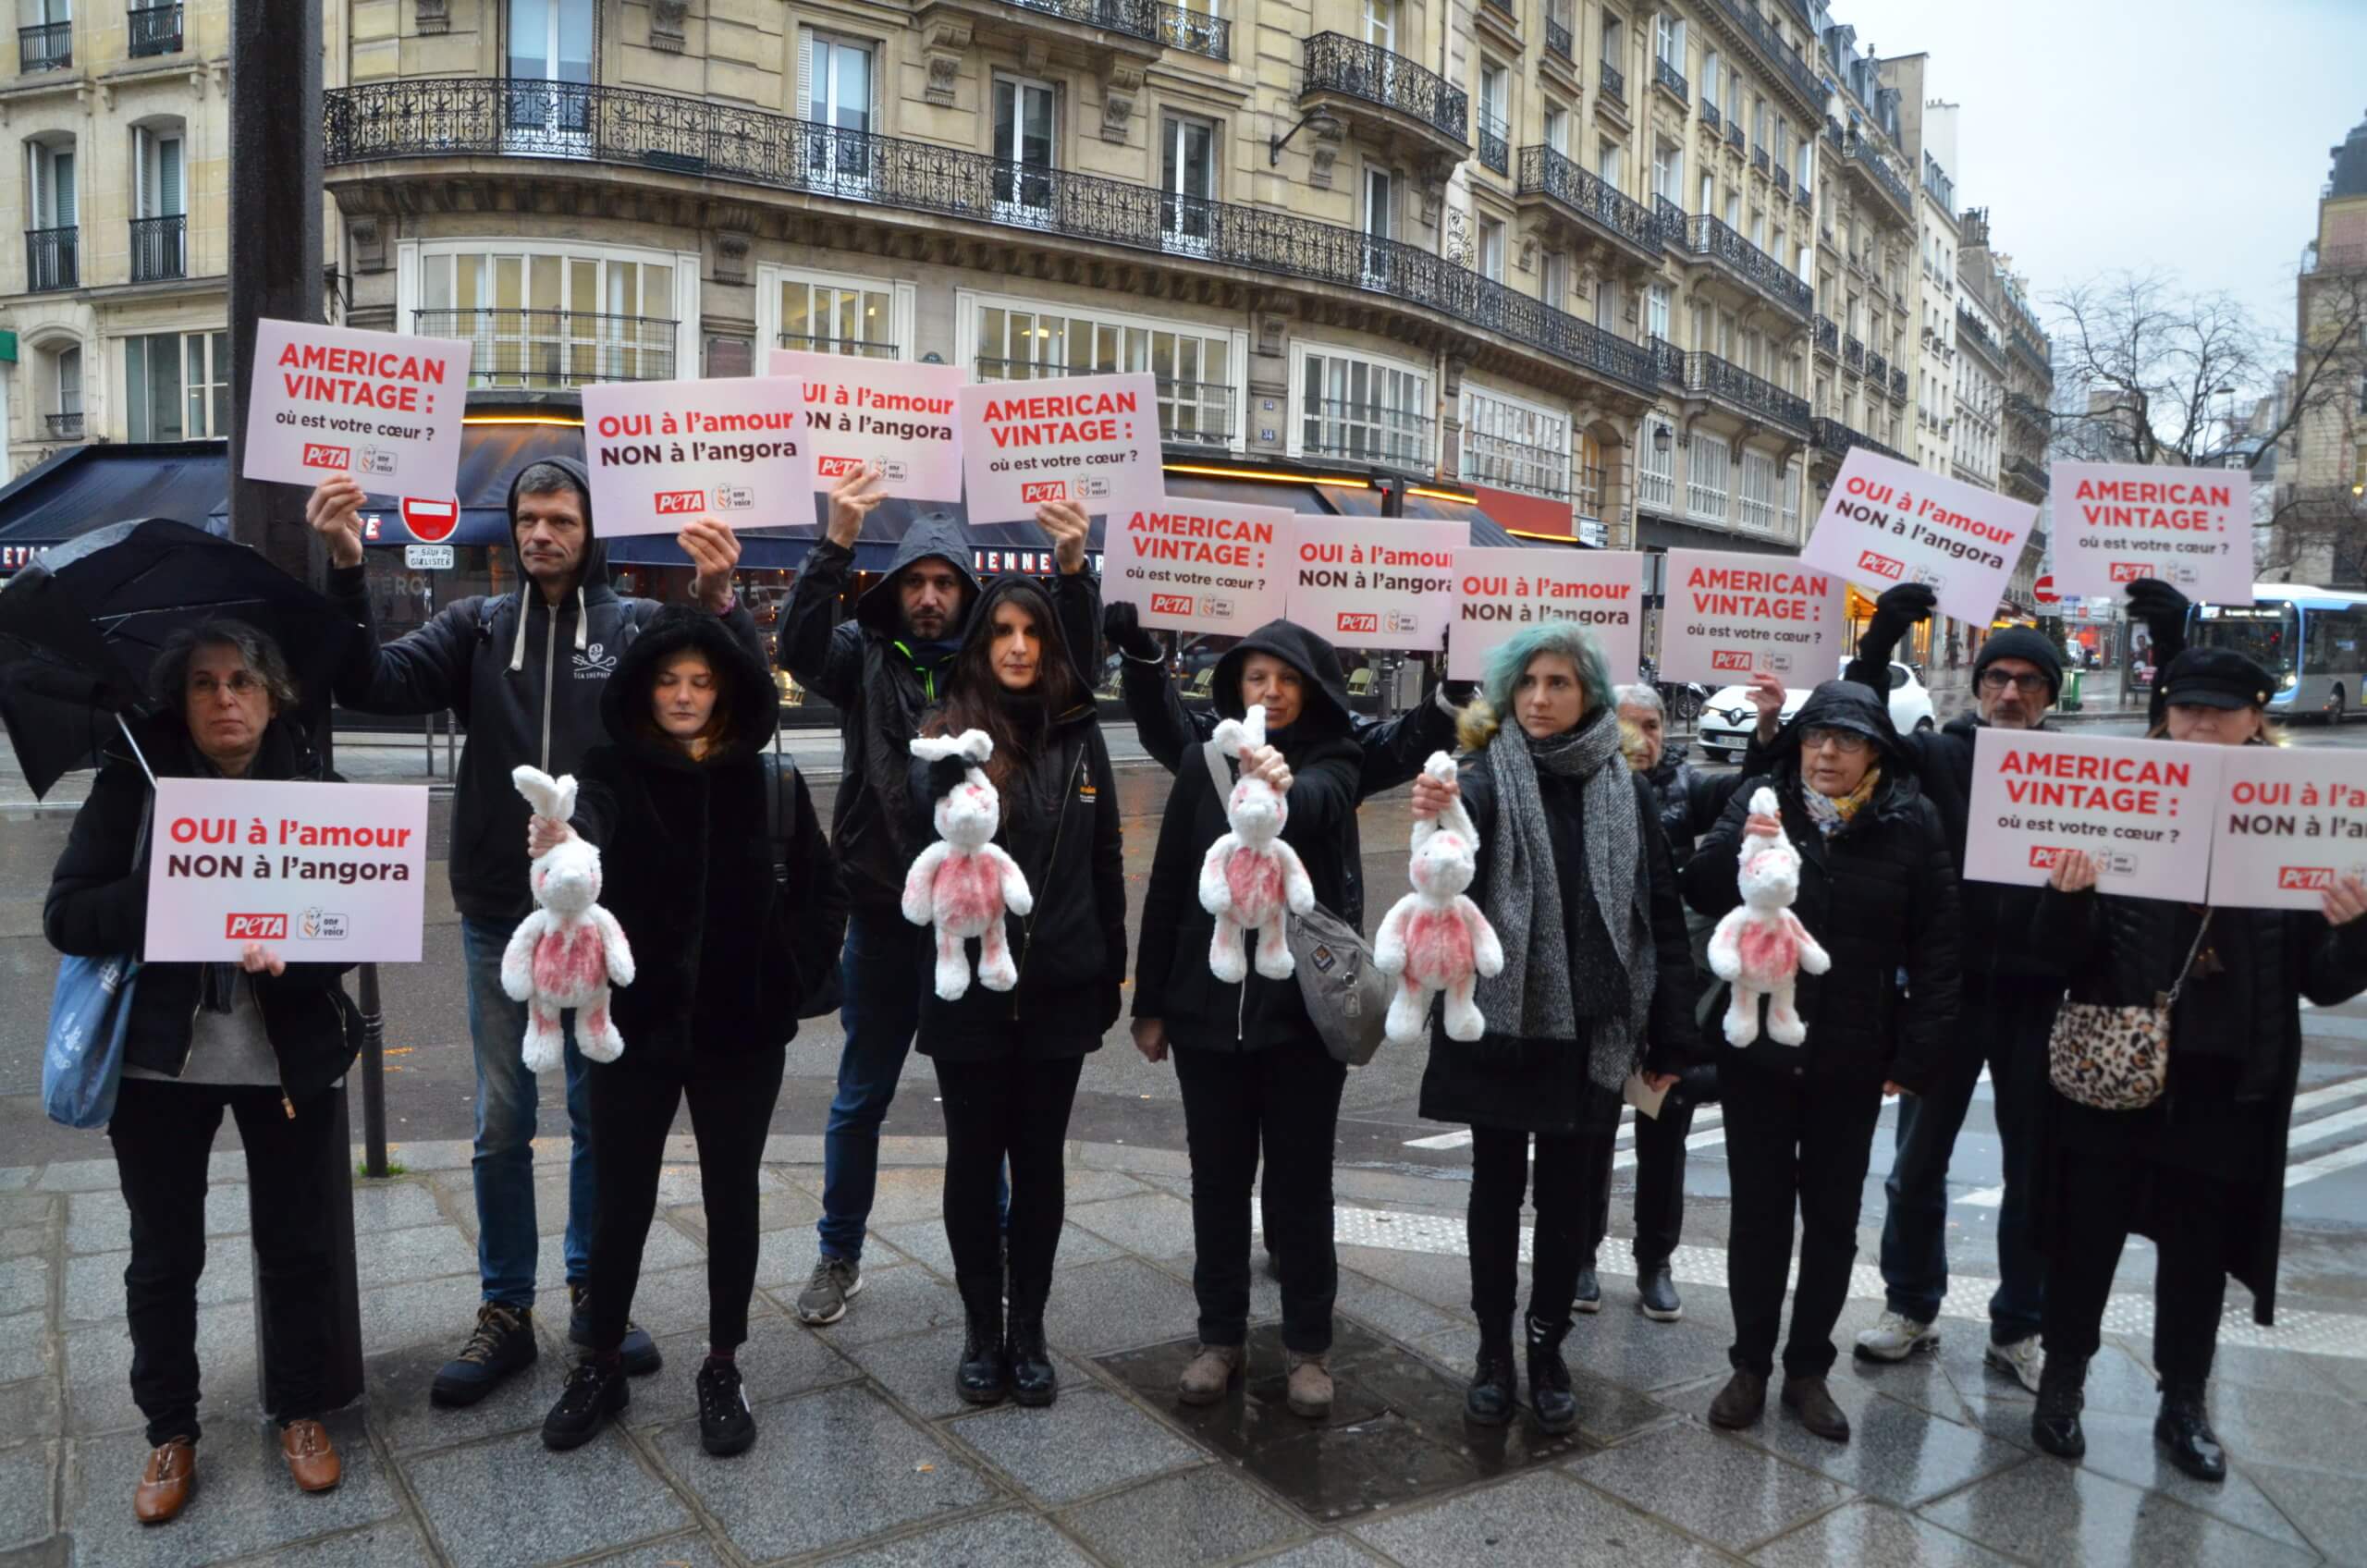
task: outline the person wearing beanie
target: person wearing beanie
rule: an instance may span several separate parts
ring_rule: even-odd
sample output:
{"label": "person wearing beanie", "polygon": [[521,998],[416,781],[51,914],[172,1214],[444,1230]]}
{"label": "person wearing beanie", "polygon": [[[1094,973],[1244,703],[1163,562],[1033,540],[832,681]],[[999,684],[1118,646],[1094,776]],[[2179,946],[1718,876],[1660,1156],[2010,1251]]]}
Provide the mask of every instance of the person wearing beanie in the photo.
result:
{"label": "person wearing beanie", "polygon": [[[1978,649],[1971,671],[1977,697],[1987,692],[1983,682],[1984,671],[2002,661],[2016,661],[2034,667],[2046,679],[2046,706],[2059,697],[2062,680],[2061,653],[2054,642],[2033,629],[2017,627],[1993,633]],[[2017,700],[2021,694],[2017,684],[2008,683],[1994,688],[2003,701],[2009,691]]]}

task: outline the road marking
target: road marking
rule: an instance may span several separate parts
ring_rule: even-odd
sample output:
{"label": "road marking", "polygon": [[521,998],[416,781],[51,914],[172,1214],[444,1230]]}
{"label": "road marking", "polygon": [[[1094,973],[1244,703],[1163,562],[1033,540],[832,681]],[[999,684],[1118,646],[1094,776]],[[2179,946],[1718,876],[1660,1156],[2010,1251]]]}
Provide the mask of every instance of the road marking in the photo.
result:
{"label": "road marking", "polygon": [[[1405,1141],[1403,1147],[1444,1151],[1469,1146],[1473,1141],[1472,1132],[1467,1129]],[[1622,1127],[1614,1141],[1623,1145],[1632,1141],[1636,1113],[1633,1107],[1622,1107]],[[1714,1125],[1721,1120],[1721,1111],[1715,1107],[1702,1107],[1695,1112],[1695,1126]],[[1635,1163],[1631,1153],[1614,1159],[1613,1170],[1624,1169]],[[1688,1148],[1707,1146],[1698,1134],[1687,1142]],[[1722,1135],[1706,1140],[1711,1144],[1722,1140]]]}
{"label": "road marking", "polygon": [[2367,1142],[2288,1167],[2284,1183],[2287,1189],[2367,1162]]}

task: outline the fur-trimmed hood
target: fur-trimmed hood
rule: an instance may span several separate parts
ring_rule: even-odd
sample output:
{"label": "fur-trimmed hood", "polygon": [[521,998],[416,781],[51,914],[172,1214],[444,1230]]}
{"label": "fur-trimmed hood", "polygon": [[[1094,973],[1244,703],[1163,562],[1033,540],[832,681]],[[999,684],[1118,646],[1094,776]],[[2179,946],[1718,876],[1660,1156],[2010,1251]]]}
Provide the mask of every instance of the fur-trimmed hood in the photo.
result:
{"label": "fur-trimmed hood", "polygon": [[[609,740],[648,764],[688,768],[708,766],[758,751],[770,744],[778,721],[778,694],[769,674],[719,619],[694,606],[670,606],[659,610],[629,645],[601,693],[601,717]],[[729,722],[721,742],[697,763],[656,733],[650,719],[652,696],[657,673],[675,656],[689,650],[702,654],[717,677],[717,704]]]}

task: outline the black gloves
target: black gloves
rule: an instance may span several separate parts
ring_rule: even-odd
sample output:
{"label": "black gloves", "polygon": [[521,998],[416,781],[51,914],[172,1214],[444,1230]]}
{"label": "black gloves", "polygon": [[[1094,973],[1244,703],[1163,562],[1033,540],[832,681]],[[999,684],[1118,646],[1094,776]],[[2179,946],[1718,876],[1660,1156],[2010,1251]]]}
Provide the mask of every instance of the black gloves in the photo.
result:
{"label": "black gloves", "polygon": [[1153,634],[1141,626],[1136,606],[1130,602],[1111,602],[1105,607],[1104,632],[1106,640],[1126,656],[1143,662],[1163,661],[1164,651]]}
{"label": "black gloves", "polygon": [[2191,603],[2179,591],[2159,580],[2144,579],[2129,584],[2127,596],[2130,615],[2145,623],[2152,639],[2156,666],[2163,666],[2184,647],[2186,619]]}
{"label": "black gloves", "polygon": [[1887,665],[1894,651],[1913,625],[1929,619],[1936,605],[1936,594],[1928,584],[1904,583],[1886,590],[1876,600],[1875,610],[1858,644],[1859,659]]}

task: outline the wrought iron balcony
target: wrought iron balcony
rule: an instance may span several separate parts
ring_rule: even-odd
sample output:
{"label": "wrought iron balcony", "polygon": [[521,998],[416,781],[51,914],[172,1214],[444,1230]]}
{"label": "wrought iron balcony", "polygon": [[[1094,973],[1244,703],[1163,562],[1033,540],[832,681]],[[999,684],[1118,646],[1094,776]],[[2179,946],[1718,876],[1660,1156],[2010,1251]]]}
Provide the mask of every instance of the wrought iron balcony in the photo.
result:
{"label": "wrought iron balcony", "polygon": [[1656,256],[1662,242],[1662,228],[1650,211],[1622,193],[1575,161],[1547,146],[1533,145],[1521,150],[1517,193],[1523,197],[1542,197],[1609,237],[1637,251]]}
{"label": "wrought iron balcony", "polygon": [[1609,59],[1600,61],[1600,89],[1602,95],[1615,104],[1625,105],[1625,89],[1624,73]]}
{"label": "wrought iron balcony", "polygon": [[1663,195],[1655,194],[1651,209],[1661,242],[1669,248],[1683,251],[1686,249],[1686,215],[1677,202]]}
{"label": "wrought iron balcony", "polygon": [[472,386],[565,388],[597,382],[675,380],[679,323],[673,319],[562,311],[490,308],[486,309],[422,309],[413,312],[412,332],[423,336],[472,341],[471,380]]}
{"label": "wrought iron balcony", "polygon": [[1960,344],[1968,342],[1979,347],[1993,359],[2002,360],[2004,352],[2003,347],[1982,323],[1960,305],[1956,314],[1957,338]]}
{"label": "wrought iron balcony", "polygon": [[71,226],[27,231],[27,289],[35,292],[71,289],[79,287],[79,227]]}
{"label": "wrought iron balcony", "polygon": [[1895,401],[1904,402],[1907,395],[1907,379],[1906,371],[1902,368],[1894,367],[1891,375],[1891,396]]}
{"label": "wrought iron balcony", "polygon": [[1851,165],[1858,170],[1884,195],[1900,213],[1911,218],[1914,211],[1911,195],[1905,181],[1889,167],[1869,140],[1854,136],[1848,139],[1846,149]]}
{"label": "wrought iron balcony", "polygon": [[1011,8],[1050,15],[1073,22],[1221,60],[1229,58],[1230,23],[1225,18],[1157,0],[1004,0]]}
{"label": "wrought iron balcony", "polygon": [[1544,24],[1545,47],[1547,52],[1567,62],[1573,59],[1573,39],[1571,30],[1567,23],[1556,19],[1549,16]]}
{"label": "wrought iron balcony", "polygon": [[1739,151],[1744,147],[1746,141],[1745,133],[1739,119],[1728,118],[1725,127],[1726,142],[1732,149]]}
{"label": "wrought iron balcony", "polygon": [[45,416],[45,423],[49,438],[55,441],[81,440],[84,434],[84,413],[78,411],[53,413]]}
{"label": "wrought iron balcony", "polygon": [[1654,382],[1681,389],[1685,384],[1685,354],[1673,344],[1655,335],[1647,341]]}
{"label": "wrought iron balcony", "polygon": [[2010,334],[2010,350],[2021,358],[2027,366],[2042,379],[2052,383],[2052,374],[2050,349],[2033,341],[2018,328]]}
{"label": "wrought iron balcony", "polygon": [[1459,477],[1466,482],[1562,500],[1574,500],[1577,494],[1572,484],[1571,454],[1565,447],[1548,447],[1515,441],[1466,429],[1463,435]]}
{"label": "wrought iron balcony", "polygon": [[894,344],[851,337],[781,333],[776,339],[780,349],[889,361],[901,359],[899,347]]}
{"label": "wrought iron balcony", "polygon": [[1845,457],[1852,447],[1863,447],[1883,456],[1903,461],[1907,460],[1903,454],[1834,420],[1819,418],[1810,422],[1810,444],[1819,452],[1837,459]]}
{"label": "wrought iron balcony", "polygon": [[[1797,50],[1786,44],[1759,13],[1755,0],[1709,0],[1715,13],[1744,37],[1763,60],[1797,96],[1801,104],[1821,113],[1829,94]],[[1805,29],[1813,29],[1814,23],[1803,18],[1799,24]]]}
{"label": "wrought iron balcony", "polygon": [[169,214],[132,220],[129,225],[131,279],[135,283],[186,277],[186,214]]}
{"label": "wrought iron balcony", "polygon": [[1887,359],[1882,353],[1870,351],[1867,357],[1867,374],[1873,382],[1887,385],[1889,366]]}
{"label": "wrought iron balcony", "polygon": [[72,65],[72,23],[68,20],[21,27],[19,31],[19,48],[20,74],[67,68]]}
{"label": "wrought iron balcony", "polygon": [[1320,92],[1333,92],[1395,111],[1429,126],[1460,145],[1467,141],[1468,95],[1412,60],[1337,32],[1323,32],[1306,39],[1305,80],[1301,95]]}
{"label": "wrought iron balcony", "polygon": [[178,53],[183,48],[183,6],[179,0],[169,0],[169,3],[130,7],[127,11],[128,52],[133,58]]}
{"label": "wrought iron balcony", "polygon": [[2041,465],[2023,454],[2014,453],[2003,456],[2000,465],[2001,471],[2006,477],[2017,480],[2042,496],[2048,490],[2048,478],[2045,471]]}
{"label": "wrought iron balcony", "polygon": [[1509,173],[1510,163],[1508,128],[1502,119],[1483,115],[1480,118],[1478,140],[1478,156],[1483,165],[1500,174]]}
{"label": "wrought iron balcony", "polygon": [[1689,104],[1688,84],[1684,75],[1669,60],[1656,57],[1654,63],[1654,83],[1668,92],[1681,104]]}
{"label": "wrought iron balcony", "polygon": [[[1355,290],[1387,298],[1515,340],[1588,373],[1649,390],[1651,372],[1641,347],[1422,249],[1283,211],[1184,197],[1156,187],[1007,162],[938,144],[846,130],[709,100],[594,84],[523,83],[484,78],[387,79],[325,92],[324,164],[330,168],[390,161],[520,155],[698,176],[910,213],[1245,268],[1316,288]],[[533,119],[521,128],[516,104],[532,101]]]}
{"label": "wrought iron balcony", "polygon": [[1714,133],[1720,132],[1722,124],[1721,113],[1717,105],[1705,97],[1699,106],[1699,115],[1705,127]]}
{"label": "wrought iron balcony", "polygon": [[2047,410],[2032,399],[2019,393],[2008,393],[2004,400],[2004,410],[2008,418],[2042,433],[2047,429],[2051,417]]}
{"label": "wrought iron balcony", "polygon": [[1810,286],[1719,219],[1707,214],[1686,218],[1684,248],[1690,254],[1720,263],[1774,303],[1806,320],[1813,312],[1814,293]]}
{"label": "wrought iron balcony", "polygon": [[[1162,442],[1171,445],[1225,448],[1235,444],[1235,389],[1227,384],[1155,377]],[[974,378],[980,383],[1022,381],[1102,373],[1111,367],[1093,364],[1070,365],[1013,359],[981,357],[975,361]]]}
{"label": "wrought iron balcony", "polygon": [[1792,189],[1790,173],[1786,169],[1779,165],[1772,170],[1772,180],[1779,196],[1788,196]]}
{"label": "wrought iron balcony", "polygon": [[1768,149],[1760,145],[1754,145],[1750,152],[1750,159],[1753,169],[1763,178],[1772,174],[1772,161]]}
{"label": "wrought iron balcony", "polygon": [[1848,370],[1863,373],[1865,351],[1863,342],[1853,335],[1845,335],[1843,342],[1843,362]]}
{"label": "wrought iron balcony", "polygon": [[1828,358],[1837,358],[1839,335],[1837,325],[1830,318],[1820,313],[1815,316],[1813,324],[1813,342],[1815,350]]}
{"label": "wrought iron balcony", "polygon": [[1323,399],[1295,404],[1291,417],[1300,422],[1300,448],[1302,455],[1390,467],[1425,474],[1431,472],[1436,463],[1435,420],[1429,416],[1367,400]]}
{"label": "wrought iron balcony", "polygon": [[1803,181],[1797,187],[1794,194],[1797,205],[1805,212],[1811,208],[1813,200],[1811,189],[1808,182]]}
{"label": "wrought iron balcony", "polygon": [[1743,410],[1804,435],[1809,429],[1810,410],[1808,401],[1714,354],[1689,351],[1683,356],[1683,387],[1688,394],[1713,398]]}

